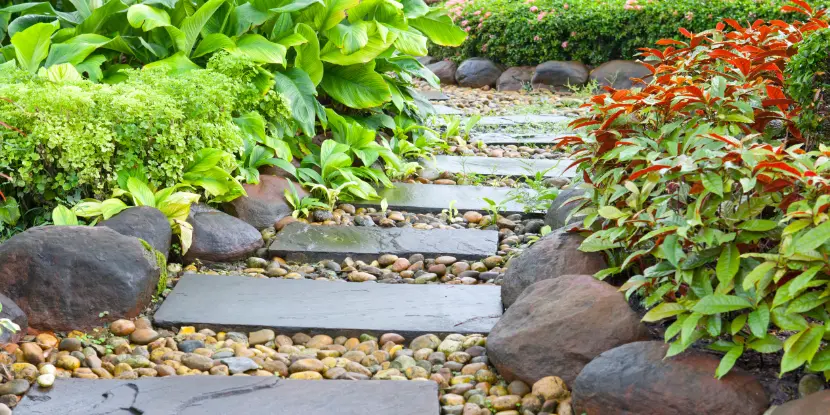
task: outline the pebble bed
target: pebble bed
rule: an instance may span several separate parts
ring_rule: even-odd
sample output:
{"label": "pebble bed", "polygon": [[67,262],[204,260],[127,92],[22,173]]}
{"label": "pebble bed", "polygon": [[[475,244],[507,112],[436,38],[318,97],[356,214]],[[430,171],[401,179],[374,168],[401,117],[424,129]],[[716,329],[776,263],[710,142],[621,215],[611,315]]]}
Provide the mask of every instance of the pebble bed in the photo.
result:
{"label": "pebble bed", "polygon": [[[515,114],[524,107],[536,107],[545,111],[533,111],[537,113],[552,114],[570,116],[580,116],[588,110],[578,107],[585,101],[571,92],[555,92],[543,89],[530,91],[496,91],[486,87],[481,89],[473,88],[465,88],[454,85],[442,85],[441,90],[450,100],[433,102],[460,110],[465,115],[508,115]],[[421,89],[426,90],[432,89],[423,83]]]}
{"label": "pebble bed", "polygon": [[308,380],[366,380],[433,381],[439,385],[442,414],[479,415],[494,413],[501,415],[522,415],[571,414],[570,393],[562,380],[554,376],[543,378],[531,386],[519,381],[507,382],[499,376],[486,357],[486,336],[451,334],[442,338],[429,333],[409,340],[395,333],[386,333],[378,337],[365,334],[355,337],[297,334],[289,336],[267,329],[250,332],[217,332],[207,329],[196,331],[194,327],[182,327],[172,330],[153,328],[148,318],[133,320],[116,320],[106,329],[90,333],[73,332],[60,338],[48,333],[25,336],[17,348],[0,353],[3,363],[10,364],[12,380],[0,386],[0,402],[12,408],[34,382],[40,387],[49,387],[59,378],[106,379],[135,379],[145,377],[190,376],[277,376],[281,378]]}
{"label": "pebble bed", "polygon": [[519,146],[510,144],[506,145],[485,144],[472,138],[473,144],[461,144],[447,147],[446,149],[439,150],[437,154],[485,157],[498,158],[514,158],[537,159],[556,159],[567,158],[567,154],[554,148],[554,145],[523,145]]}

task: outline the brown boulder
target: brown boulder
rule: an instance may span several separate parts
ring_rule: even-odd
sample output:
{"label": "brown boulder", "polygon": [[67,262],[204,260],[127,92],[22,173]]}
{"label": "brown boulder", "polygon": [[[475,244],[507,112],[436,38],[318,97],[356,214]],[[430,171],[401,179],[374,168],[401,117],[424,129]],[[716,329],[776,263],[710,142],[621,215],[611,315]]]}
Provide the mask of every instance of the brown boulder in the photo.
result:
{"label": "brown boulder", "polygon": [[[31,327],[41,330],[65,331],[90,329],[116,319],[136,317],[150,303],[160,276],[160,269],[154,254],[136,238],[123,235],[107,227],[67,226],[45,226],[30,229],[11,238],[0,246],[0,290],[16,303],[27,316]],[[103,317],[98,317],[102,312],[109,312]]]}
{"label": "brown boulder", "polygon": [[20,330],[14,333],[4,328],[0,334],[0,344],[13,343],[17,343],[26,333],[28,326],[28,319],[25,313],[11,299],[0,293],[0,304],[2,304],[2,309],[0,312],[0,319],[7,318],[19,326]]}
{"label": "brown boulder", "polygon": [[157,208],[146,206],[137,206],[131,207],[119,213],[115,216],[96,225],[108,227],[123,235],[136,237],[145,241],[155,249],[168,257],[172,239],[172,230],[167,216]]}
{"label": "brown boulder", "polygon": [[471,58],[461,63],[458,67],[455,76],[458,85],[471,88],[481,88],[487,86],[494,86],[502,73],[502,69],[493,62],[485,58]]}
{"label": "brown boulder", "polygon": [[610,86],[615,89],[629,89],[633,87],[637,87],[641,88],[645,86],[642,82],[635,85],[630,78],[640,78],[647,82],[651,77],[651,72],[647,67],[637,62],[621,60],[614,60],[602,64],[590,72],[590,80],[596,80],[600,86]]}
{"label": "brown boulder", "polygon": [[583,63],[576,61],[550,61],[537,65],[531,83],[534,89],[539,89],[543,88],[552,89],[560,88],[570,86],[578,86],[583,85],[587,82],[589,75],[589,70]]}
{"label": "brown boulder", "polygon": [[505,308],[510,307],[528,286],[542,280],[553,279],[565,274],[593,274],[607,267],[604,257],[599,253],[588,253],[577,250],[584,238],[578,234],[568,233],[562,228],[547,235],[539,240],[517,257],[511,260],[507,271],[504,276],[501,288],[502,301]]}
{"label": "brown boulder", "polygon": [[[251,225],[258,230],[271,226],[283,217],[292,215],[293,209],[286,199],[284,193],[287,188],[290,192],[289,180],[282,177],[261,175],[259,183],[255,185],[247,184],[243,185],[247,194],[225,204],[224,208],[227,212]],[[299,185],[293,182],[293,186],[300,198],[308,196],[308,192]]]}
{"label": "brown boulder", "polygon": [[529,85],[534,75],[535,68],[531,66],[521,66],[519,67],[511,67],[504,71],[498,79],[496,87],[498,91],[520,91],[524,89],[525,85]]}
{"label": "brown boulder", "polygon": [[192,245],[183,258],[187,264],[197,259],[209,262],[228,262],[243,259],[251,255],[265,243],[259,231],[244,221],[219,211],[203,205],[192,205],[188,222],[193,226],[193,236]]}
{"label": "brown boulder", "polygon": [[530,385],[547,376],[556,375],[570,385],[586,364],[603,352],[626,343],[649,339],[648,332],[636,313],[632,311],[624,297],[616,288],[589,275],[564,275],[557,278],[537,282],[526,289],[519,298],[504,314],[492,330],[487,340],[487,356],[507,381],[519,379]]}
{"label": "brown boulder", "polygon": [[552,203],[545,216],[545,224],[550,226],[554,230],[567,226],[578,225],[582,223],[585,215],[580,215],[568,216],[581,204],[580,200],[571,201],[572,198],[583,196],[586,192],[582,189],[576,188],[561,189]]}
{"label": "brown boulder", "polygon": [[427,69],[433,72],[439,79],[441,84],[446,85],[451,85],[456,83],[455,77],[458,66],[455,62],[448,60],[443,60],[426,65]]}
{"label": "brown boulder", "polygon": [[788,402],[774,409],[770,415],[826,415],[830,414],[830,390],[824,390],[809,395],[803,398]]}
{"label": "brown boulder", "polygon": [[[697,351],[689,351],[664,360],[668,345],[660,341],[648,341],[627,344],[605,352],[585,366],[572,386],[575,409],[575,413],[584,413],[588,415],[641,414],[666,415],[720,414],[741,415],[761,415],[768,408],[768,399],[764,388],[753,376],[739,369],[734,369],[720,380],[713,376],[720,361],[717,357]],[[816,413],[828,414],[826,405],[825,411]],[[806,412],[792,412],[801,415]]]}

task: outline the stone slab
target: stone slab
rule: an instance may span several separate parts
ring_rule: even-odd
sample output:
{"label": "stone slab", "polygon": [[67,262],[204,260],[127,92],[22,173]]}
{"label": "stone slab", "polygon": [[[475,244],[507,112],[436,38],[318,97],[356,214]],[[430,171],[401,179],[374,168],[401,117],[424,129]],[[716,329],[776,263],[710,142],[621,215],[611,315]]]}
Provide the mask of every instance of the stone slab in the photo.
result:
{"label": "stone slab", "polygon": [[482,117],[480,121],[476,124],[479,126],[492,126],[507,125],[530,124],[556,123],[569,122],[574,119],[570,117],[548,114],[540,115],[531,114],[527,115],[518,115],[490,116]]}
{"label": "stone slab", "polygon": [[475,135],[471,137],[470,141],[474,143],[479,141],[489,145],[525,145],[529,144],[544,145],[551,145],[556,143],[558,139],[572,134],[516,134],[494,133],[485,134]]}
{"label": "stone slab", "polygon": [[475,174],[517,177],[534,175],[538,172],[548,171],[543,176],[552,177],[573,178],[575,174],[575,166],[565,170],[573,161],[566,158],[553,160],[547,159],[495,158],[472,156],[447,156],[439,155],[433,160],[422,160],[421,163],[426,171],[422,175],[427,176],[435,172],[447,172],[455,174]]}
{"label": "stone slab", "polygon": [[437,284],[421,285],[341,282],[281,279],[262,279],[245,276],[228,276],[197,274],[185,274],[154,315],[155,324],[163,327],[195,326],[200,329],[249,331],[264,328],[276,329],[281,333],[303,333],[355,336],[365,333],[380,335],[387,332],[395,332],[409,339],[425,334],[474,333],[489,333],[502,314],[500,288],[496,286],[476,286]]}
{"label": "stone slab", "polygon": [[[389,209],[398,210],[415,213],[436,213],[448,208],[451,201],[455,200],[454,208],[461,212],[473,210],[483,212],[488,205],[482,198],[487,198],[502,204],[502,213],[506,215],[517,213],[524,213],[524,205],[513,201],[508,201],[511,197],[511,192],[535,192],[530,189],[502,187],[460,185],[443,185],[412,183],[395,183],[395,188],[385,188],[378,190],[380,197],[386,199]],[[357,206],[370,207],[380,207],[380,200],[364,200],[351,203]]]}
{"label": "stone slab", "polygon": [[160,378],[143,378],[135,380],[106,380],[58,379],[51,389],[31,388],[14,410],[15,415],[120,415],[141,414],[164,415],[236,415],[261,414],[284,415],[355,415],[376,414],[399,415],[439,415],[437,384],[433,382],[351,381],[320,380],[314,381],[281,379],[274,377],[245,377],[181,376]]}
{"label": "stone slab", "polygon": [[446,94],[439,90],[419,90],[418,92],[430,101],[446,101],[450,99]]}
{"label": "stone slab", "polygon": [[439,104],[435,104],[433,107],[437,115],[459,115],[463,114],[463,112],[455,108],[444,105]]}
{"label": "stone slab", "polygon": [[498,232],[490,230],[466,229],[444,229],[422,230],[411,228],[391,228],[347,226],[314,226],[296,222],[287,225],[279,232],[269,248],[269,255],[279,256],[289,261],[312,262],[328,259],[339,261],[348,258],[372,261],[382,254],[393,254],[406,257],[418,253],[431,257],[450,255],[460,259],[476,259],[496,254],[498,245]]}

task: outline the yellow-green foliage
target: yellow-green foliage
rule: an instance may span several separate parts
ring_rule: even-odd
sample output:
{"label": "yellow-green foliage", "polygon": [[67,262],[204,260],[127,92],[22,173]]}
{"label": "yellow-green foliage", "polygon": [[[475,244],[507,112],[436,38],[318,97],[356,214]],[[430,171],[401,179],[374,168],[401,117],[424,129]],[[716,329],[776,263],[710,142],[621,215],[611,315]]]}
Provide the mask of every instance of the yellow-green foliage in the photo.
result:
{"label": "yellow-green foliage", "polygon": [[[0,151],[9,170],[15,172],[13,184],[35,200],[70,199],[93,196],[106,196],[116,184],[116,173],[121,169],[142,165],[147,169],[149,182],[158,187],[173,185],[181,179],[184,169],[197,150],[208,147],[237,153],[242,145],[242,136],[232,117],[259,108],[262,94],[237,94],[253,87],[249,79],[230,77],[211,69],[198,69],[170,77],[160,70],[128,70],[126,81],[116,84],[98,84],[87,81],[73,82],[54,82],[15,70],[0,70],[0,120],[21,132],[0,127]],[[287,116],[289,112],[281,95],[270,91],[268,105],[271,114]]]}

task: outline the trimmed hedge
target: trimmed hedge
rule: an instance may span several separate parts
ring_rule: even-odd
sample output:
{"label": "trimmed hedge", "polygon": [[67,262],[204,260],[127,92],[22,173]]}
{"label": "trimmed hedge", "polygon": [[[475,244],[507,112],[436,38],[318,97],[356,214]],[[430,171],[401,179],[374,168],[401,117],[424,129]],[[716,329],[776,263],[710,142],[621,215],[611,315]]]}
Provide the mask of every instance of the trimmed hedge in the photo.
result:
{"label": "trimmed hedge", "polygon": [[[782,13],[779,8],[788,2],[783,0],[536,0],[450,0],[445,4],[456,22],[471,34],[460,48],[449,48],[432,45],[429,50],[432,57],[459,60],[475,57],[484,57],[509,66],[534,65],[551,60],[574,60],[595,65],[614,59],[633,59],[638,52],[638,48],[651,46],[661,38],[679,38],[678,28],[683,27],[693,32],[699,32],[713,27],[724,18],[731,18],[743,23],[760,19],[778,19],[789,21],[796,18],[790,13]],[[830,0],[810,1],[812,7],[828,7]]]}
{"label": "trimmed hedge", "polygon": [[822,29],[811,34],[799,45],[798,52],[788,63],[786,72],[788,92],[803,108],[798,120],[799,126],[811,144],[819,141],[826,144],[830,141],[830,29]]}

